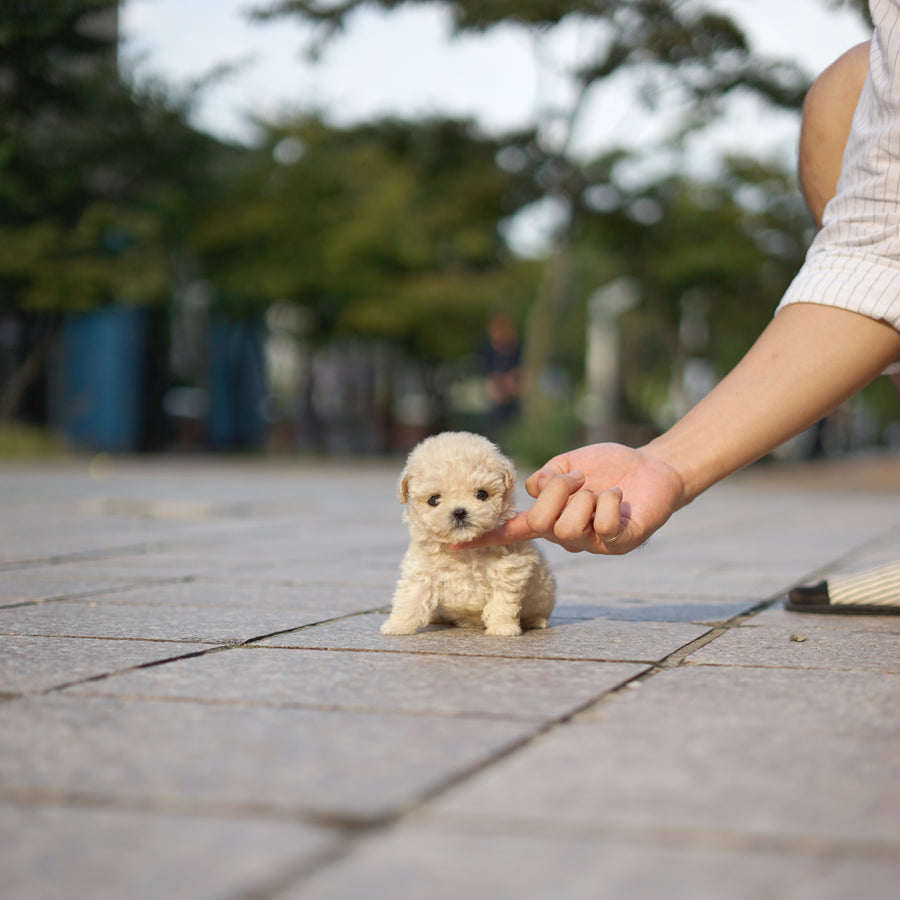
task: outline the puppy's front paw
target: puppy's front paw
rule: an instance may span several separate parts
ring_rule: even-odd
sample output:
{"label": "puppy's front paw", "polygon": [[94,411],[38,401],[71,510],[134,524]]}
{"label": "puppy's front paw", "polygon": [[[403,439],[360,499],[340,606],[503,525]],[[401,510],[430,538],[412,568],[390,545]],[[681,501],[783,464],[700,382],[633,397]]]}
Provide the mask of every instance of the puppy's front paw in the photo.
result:
{"label": "puppy's front paw", "polygon": [[518,622],[514,621],[507,622],[493,623],[486,628],[486,634],[493,636],[517,636],[521,635],[522,631]]}
{"label": "puppy's front paw", "polygon": [[381,625],[380,630],[382,634],[389,635],[405,635],[414,634],[417,630],[417,623],[407,620],[402,620],[391,616]]}

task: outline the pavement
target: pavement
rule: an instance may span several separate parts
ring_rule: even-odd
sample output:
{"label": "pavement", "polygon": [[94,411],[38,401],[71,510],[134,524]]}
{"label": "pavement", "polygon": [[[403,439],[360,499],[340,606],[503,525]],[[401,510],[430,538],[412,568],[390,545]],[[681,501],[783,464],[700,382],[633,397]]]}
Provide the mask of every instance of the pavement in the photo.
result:
{"label": "pavement", "polygon": [[813,467],[761,466],[726,481],[681,512],[642,550],[618,559],[547,551],[559,583],[559,602],[549,630],[493,639],[478,631],[436,628],[407,638],[380,635],[406,540],[394,487],[400,463],[101,458],[4,465],[0,472],[0,891],[5,900],[69,898],[292,898],[664,900],[877,900],[897,897],[900,883],[900,617],[807,616],[783,611],[783,593],[797,582],[893,560],[900,535],[900,459],[890,457]]}

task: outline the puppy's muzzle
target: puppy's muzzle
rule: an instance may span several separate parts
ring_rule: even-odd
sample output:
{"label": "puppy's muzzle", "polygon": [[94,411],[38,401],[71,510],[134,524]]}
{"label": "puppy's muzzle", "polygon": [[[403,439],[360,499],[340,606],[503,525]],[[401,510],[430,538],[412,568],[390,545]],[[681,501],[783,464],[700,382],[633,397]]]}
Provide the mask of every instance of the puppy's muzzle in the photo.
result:
{"label": "puppy's muzzle", "polygon": [[465,527],[468,523],[468,509],[461,507],[457,507],[452,514],[452,520],[455,527]]}

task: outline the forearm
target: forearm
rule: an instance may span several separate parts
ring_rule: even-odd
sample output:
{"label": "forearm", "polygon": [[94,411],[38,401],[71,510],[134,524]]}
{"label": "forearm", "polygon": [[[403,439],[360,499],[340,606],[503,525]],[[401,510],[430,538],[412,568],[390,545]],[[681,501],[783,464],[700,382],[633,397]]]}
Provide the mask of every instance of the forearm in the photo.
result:
{"label": "forearm", "polygon": [[688,503],[714,483],[754,461],[824,417],[876,377],[888,364],[900,358],[900,333],[886,323],[840,309],[802,303],[781,310],[737,367],[702,401],[666,433],[642,449],[672,466],[680,475],[684,485],[683,502]]}

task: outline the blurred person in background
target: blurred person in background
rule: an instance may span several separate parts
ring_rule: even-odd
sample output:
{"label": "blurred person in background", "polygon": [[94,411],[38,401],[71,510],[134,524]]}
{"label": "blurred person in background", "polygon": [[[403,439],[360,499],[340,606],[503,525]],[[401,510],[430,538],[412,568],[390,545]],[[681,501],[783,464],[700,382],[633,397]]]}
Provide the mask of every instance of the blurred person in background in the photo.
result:
{"label": "blurred person in background", "polygon": [[488,425],[492,428],[509,424],[518,415],[521,386],[520,374],[521,356],[519,333],[516,325],[508,315],[498,313],[491,316],[487,326],[487,335],[482,354],[482,358],[486,381],[486,390],[489,402]]}

